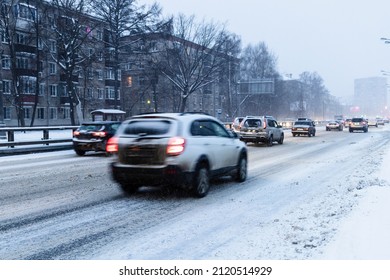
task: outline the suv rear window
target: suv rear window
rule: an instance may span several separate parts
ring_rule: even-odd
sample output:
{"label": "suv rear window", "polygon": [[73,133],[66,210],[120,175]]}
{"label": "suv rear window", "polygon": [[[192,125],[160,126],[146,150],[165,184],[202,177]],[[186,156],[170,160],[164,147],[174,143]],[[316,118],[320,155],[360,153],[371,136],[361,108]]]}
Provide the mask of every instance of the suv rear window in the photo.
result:
{"label": "suv rear window", "polygon": [[296,121],[294,125],[309,125],[310,127],[311,123],[310,122],[304,121]]}
{"label": "suv rear window", "polygon": [[101,130],[104,126],[101,124],[82,124],[79,129],[80,130],[85,131],[83,130],[90,131],[96,131]]}
{"label": "suv rear window", "polygon": [[354,118],[353,117],[352,122],[360,122],[364,120],[361,118]]}
{"label": "suv rear window", "polygon": [[166,120],[148,120],[146,121],[132,121],[128,123],[124,129],[124,134],[131,135],[137,135],[141,134],[152,135],[162,135],[168,133],[169,130],[171,125],[171,122]]}
{"label": "suv rear window", "polygon": [[262,123],[260,119],[249,119],[244,122],[244,126],[249,127],[261,127]]}

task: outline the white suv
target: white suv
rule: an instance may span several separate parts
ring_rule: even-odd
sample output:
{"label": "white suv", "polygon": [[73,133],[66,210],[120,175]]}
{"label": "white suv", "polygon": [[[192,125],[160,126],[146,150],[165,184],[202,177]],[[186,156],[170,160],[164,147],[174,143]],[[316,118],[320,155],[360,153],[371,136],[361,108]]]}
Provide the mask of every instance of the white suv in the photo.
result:
{"label": "white suv", "polygon": [[259,117],[251,116],[246,116],[242,121],[240,125],[240,130],[239,134],[240,136],[240,140],[246,143],[251,142],[258,144],[259,142],[265,143],[269,146],[272,146],[274,141],[276,141],[280,144],[283,144],[284,140],[284,132],[282,126],[278,124],[276,120],[271,116],[257,116]]}
{"label": "white suv", "polygon": [[111,172],[113,178],[127,194],[135,192],[142,186],[156,186],[177,187],[189,190],[197,197],[205,197],[210,189],[210,179],[219,176],[230,174],[239,182],[245,181],[247,176],[247,150],[245,144],[240,141],[235,133],[227,130],[219,120],[209,115],[198,113],[154,113],[134,116],[122,123],[116,134],[107,145],[107,152],[114,153],[114,159],[111,165]]}

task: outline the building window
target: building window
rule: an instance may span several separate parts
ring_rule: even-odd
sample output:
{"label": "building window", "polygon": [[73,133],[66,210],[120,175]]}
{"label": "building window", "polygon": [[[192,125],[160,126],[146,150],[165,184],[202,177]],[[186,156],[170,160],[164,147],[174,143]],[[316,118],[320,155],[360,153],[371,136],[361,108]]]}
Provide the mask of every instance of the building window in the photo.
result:
{"label": "building window", "polygon": [[2,69],[10,69],[11,62],[10,57],[11,56],[7,56],[3,55],[2,58]]}
{"label": "building window", "polygon": [[31,108],[29,107],[24,107],[23,110],[24,114],[24,118],[27,119],[29,119],[31,116]]}
{"label": "building window", "polygon": [[98,99],[103,99],[104,97],[104,90],[100,88],[98,88],[97,91]]}
{"label": "building window", "polygon": [[102,40],[103,38],[103,34],[101,30],[96,30],[96,37],[98,40]]}
{"label": "building window", "polygon": [[9,43],[9,40],[6,35],[4,31],[5,30],[1,30],[0,32],[1,36],[1,42],[4,43]]}
{"label": "building window", "polygon": [[106,87],[106,95],[105,99],[113,99],[111,100],[115,99],[115,91],[114,87]]}
{"label": "building window", "polygon": [[16,33],[16,41],[18,44],[27,45],[28,43],[27,37],[26,34],[18,33]]}
{"label": "building window", "polygon": [[115,79],[114,70],[111,68],[106,68],[106,79],[109,80],[113,80]]}
{"label": "building window", "polygon": [[29,69],[29,62],[27,58],[23,57],[17,57],[17,68],[22,69]]}
{"label": "building window", "polygon": [[3,107],[3,111],[4,115],[3,115],[5,120],[10,120],[11,118],[11,107]]}
{"label": "building window", "polygon": [[70,119],[70,108],[69,108],[65,107],[67,108],[62,108],[64,114],[63,117],[65,119]]}
{"label": "building window", "polygon": [[52,62],[49,62],[49,74],[54,75],[56,74],[56,64]]}
{"label": "building window", "polygon": [[23,76],[25,77],[21,77],[21,79],[22,93],[27,94],[35,94],[35,83],[36,79],[37,78],[33,77]]}
{"label": "building window", "polygon": [[55,40],[50,40],[49,43],[49,49],[51,53],[56,53],[57,49],[57,44]]}
{"label": "building window", "polygon": [[46,84],[42,83],[40,84],[39,85],[39,93],[37,93],[41,96],[44,96],[45,92],[45,85]]}
{"label": "building window", "polygon": [[9,80],[3,80],[2,83],[2,89],[4,94],[10,94],[11,92],[11,83],[13,83]]}
{"label": "building window", "polygon": [[58,92],[57,92],[58,90],[58,86],[56,85],[51,84],[53,85],[49,85],[49,93],[51,97],[56,97]]}
{"label": "building window", "polygon": [[50,117],[49,115],[50,119],[57,119],[57,116],[58,112],[57,108],[51,107],[49,111]]}
{"label": "building window", "polygon": [[40,119],[45,119],[45,108],[37,108],[37,118]]}
{"label": "building window", "polygon": [[87,98],[92,99],[93,99],[93,88],[87,88]]}
{"label": "building window", "polygon": [[96,70],[97,78],[99,80],[103,80],[103,71],[101,70]]}
{"label": "building window", "polygon": [[20,3],[17,7],[17,16],[20,18],[31,21],[35,21],[37,14],[36,8],[32,6],[26,4]]}

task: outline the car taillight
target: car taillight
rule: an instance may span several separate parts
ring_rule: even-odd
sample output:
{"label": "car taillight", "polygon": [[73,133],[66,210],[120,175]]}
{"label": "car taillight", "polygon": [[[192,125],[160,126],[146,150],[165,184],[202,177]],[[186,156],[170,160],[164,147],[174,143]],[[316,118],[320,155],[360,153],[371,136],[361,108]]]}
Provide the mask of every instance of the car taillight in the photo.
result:
{"label": "car taillight", "polygon": [[91,134],[95,137],[104,137],[108,134],[106,132],[102,131],[97,131],[99,132],[94,132]]}
{"label": "car taillight", "polygon": [[73,136],[79,136],[80,134],[80,132],[78,131],[74,131],[73,134]]}
{"label": "car taillight", "polygon": [[184,150],[185,146],[185,138],[175,137],[169,139],[166,151],[167,155],[174,156],[181,154]]}
{"label": "car taillight", "polygon": [[116,137],[112,137],[107,141],[106,148],[106,152],[113,153],[118,152],[118,138]]}

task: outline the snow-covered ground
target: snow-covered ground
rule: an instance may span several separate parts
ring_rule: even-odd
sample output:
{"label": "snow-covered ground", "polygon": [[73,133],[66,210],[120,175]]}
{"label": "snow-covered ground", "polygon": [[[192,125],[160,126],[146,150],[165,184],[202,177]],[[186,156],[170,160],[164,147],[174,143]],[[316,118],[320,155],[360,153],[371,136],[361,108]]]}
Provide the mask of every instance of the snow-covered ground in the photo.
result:
{"label": "snow-covered ground", "polygon": [[358,205],[344,220],[336,234],[325,250],[323,254],[318,257],[321,259],[338,259],[361,260],[390,260],[390,152],[388,149],[384,152],[383,161],[377,172],[378,179],[377,184],[361,190],[361,197]]}

